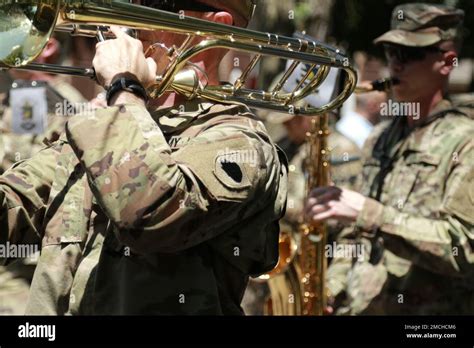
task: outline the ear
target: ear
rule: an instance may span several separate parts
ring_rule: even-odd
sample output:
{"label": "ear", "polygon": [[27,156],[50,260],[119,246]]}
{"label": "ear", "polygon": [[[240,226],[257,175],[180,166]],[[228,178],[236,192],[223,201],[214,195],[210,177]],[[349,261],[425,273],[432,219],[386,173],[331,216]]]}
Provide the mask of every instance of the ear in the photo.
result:
{"label": "ear", "polygon": [[457,65],[458,57],[457,53],[454,51],[449,51],[445,53],[444,54],[444,65],[441,67],[440,72],[443,75],[448,76],[451,72],[456,66]]}
{"label": "ear", "polygon": [[213,14],[213,19],[211,19],[215,22],[227,25],[233,25],[234,22],[233,17],[230,13],[222,11]]}
{"label": "ear", "polygon": [[50,39],[46,45],[42,52],[38,58],[38,60],[45,61],[49,60],[50,58],[55,56],[59,51],[60,49],[60,45],[58,41],[54,38],[50,38]]}

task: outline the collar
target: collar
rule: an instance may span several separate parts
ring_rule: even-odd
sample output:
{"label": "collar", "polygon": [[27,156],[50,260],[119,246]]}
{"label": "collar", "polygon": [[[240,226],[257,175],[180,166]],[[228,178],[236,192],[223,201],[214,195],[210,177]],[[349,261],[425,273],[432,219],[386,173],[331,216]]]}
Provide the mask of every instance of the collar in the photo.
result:
{"label": "collar", "polygon": [[[418,152],[428,151],[429,147],[431,143],[430,138],[433,136],[434,128],[433,126],[435,121],[443,117],[449,113],[462,113],[455,107],[454,107],[451,101],[447,99],[443,99],[437,104],[427,117],[423,119],[423,120],[412,129],[409,130],[408,133],[415,133],[415,136],[409,137],[406,148],[412,151],[420,151]],[[423,140],[421,139],[423,136]]]}
{"label": "collar", "polygon": [[416,130],[416,128],[420,128],[425,126],[437,119],[437,118],[442,117],[451,111],[455,111],[455,109],[451,101],[447,99],[443,99],[437,104],[427,117],[414,127]]}
{"label": "collar", "polygon": [[208,113],[213,104],[202,99],[194,99],[169,107],[159,107],[154,110],[149,110],[153,118],[158,124],[163,133],[168,134],[182,130],[188,127],[190,123],[202,115]]}
{"label": "collar", "polygon": [[413,128],[410,132],[412,136],[409,136],[404,146],[404,151],[417,152],[429,154],[432,144],[431,137],[436,136],[435,129],[435,121],[443,117],[451,112],[460,113],[453,105],[452,102],[446,99],[444,99],[438,103],[428,116]]}

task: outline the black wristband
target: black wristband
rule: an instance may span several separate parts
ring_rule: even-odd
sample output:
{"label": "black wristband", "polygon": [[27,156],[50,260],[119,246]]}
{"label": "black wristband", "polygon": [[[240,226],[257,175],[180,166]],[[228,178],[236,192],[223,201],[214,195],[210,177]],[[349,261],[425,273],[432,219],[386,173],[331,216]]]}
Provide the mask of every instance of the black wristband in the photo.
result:
{"label": "black wristband", "polygon": [[148,96],[146,91],[144,87],[137,81],[129,78],[121,77],[113,82],[111,86],[108,88],[106,97],[107,105],[110,106],[110,102],[114,95],[120,91],[126,91],[132,93],[137,96],[141,98],[146,102],[148,101]]}

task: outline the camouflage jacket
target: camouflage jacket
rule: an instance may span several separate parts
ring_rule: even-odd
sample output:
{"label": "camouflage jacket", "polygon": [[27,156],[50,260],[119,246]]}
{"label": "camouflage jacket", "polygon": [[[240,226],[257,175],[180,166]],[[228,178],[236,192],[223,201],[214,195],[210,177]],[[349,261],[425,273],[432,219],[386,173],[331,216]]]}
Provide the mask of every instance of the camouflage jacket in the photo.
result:
{"label": "camouflage jacket", "polygon": [[241,314],[240,303],[249,276],[264,273],[276,264],[278,256],[278,221],[285,207],[287,171],[285,161],[267,135],[264,126],[244,107],[189,102],[179,107],[156,110],[151,113],[136,104],[98,110],[93,114],[76,116],[68,122],[65,135],[57,142],[28,161],[17,164],[0,179],[0,194],[2,205],[0,241],[25,242],[39,235],[42,239],[42,253],[34,276],[27,314],[133,314]]}
{"label": "camouflage jacket", "polygon": [[453,104],[459,109],[463,112],[465,113],[473,119],[474,119],[474,93],[470,93],[466,94],[462,94],[454,96],[452,99]]}
{"label": "camouflage jacket", "polygon": [[406,119],[398,118],[378,126],[365,147],[361,192],[367,197],[376,197],[377,181],[382,167],[387,167],[379,200],[368,198],[355,225],[343,232],[339,242],[351,252],[339,258],[334,259],[328,271],[328,286],[333,295],[345,299],[338,314],[474,314],[474,122],[447,101],[441,101],[424,124],[407,133]]}

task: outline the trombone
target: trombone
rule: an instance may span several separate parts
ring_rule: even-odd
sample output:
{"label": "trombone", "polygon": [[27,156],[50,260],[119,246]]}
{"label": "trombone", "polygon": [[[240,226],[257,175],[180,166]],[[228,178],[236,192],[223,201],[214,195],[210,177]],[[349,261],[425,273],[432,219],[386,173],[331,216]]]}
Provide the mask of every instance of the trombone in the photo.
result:
{"label": "trombone", "polygon": [[[186,38],[182,46],[170,48],[170,61],[164,73],[156,77],[155,84],[147,89],[153,99],[171,91],[177,92],[191,99],[197,97],[203,98],[222,103],[237,104],[306,116],[319,115],[340,107],[356,88],[357,74],[349,62],[348,57],[339,50],[323,43],[313,40],[289,37],[210,22],[173,13],[120,1],[47,0],[39,1],[15,0],[3,0],[0,4],[0,69],[9,69],[38,70],[51,73],[95,78],[94,68],[83,68],[31,63],[41,52],[54,31],[68,32],[73,35],[95,37],[102,40],[109,34],[103,26],[117,25],[135,30],[161,30],[184,34]],[[216,85],[202,85],[196,71],[188,68],[190,60],[198,54],[214,47],[247,52],[255,55],[236,82],[232,84]],[[258,64],[265,55],[292,60],[292,63],[274,89],[268,91],[245,88],[245,83],[250,73]],[[331,68],[342,69],[345,73],[345,83],[339,94],[326,104],[318,107],[308,106],[296,106],[297,102],[311,94],[323,83]],[[308,73],[291,92],[282,92],[282,87],[300,63],[309,65]],[[195,38],[202,38],[199,43],[193,44]]]}

